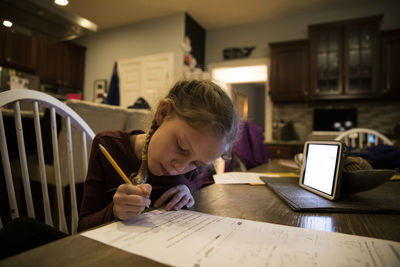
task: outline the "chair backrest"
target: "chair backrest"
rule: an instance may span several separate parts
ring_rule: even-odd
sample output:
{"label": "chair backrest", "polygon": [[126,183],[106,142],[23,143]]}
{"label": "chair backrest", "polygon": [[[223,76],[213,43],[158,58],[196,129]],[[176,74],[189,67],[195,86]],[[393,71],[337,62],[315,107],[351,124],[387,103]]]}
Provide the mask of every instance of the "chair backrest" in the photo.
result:
{"label": "chair backrest", "polygon": [[371,129],[361,128],[356,128],[345,131],[338,136],[334,140],[340,141],[344,141],[347,146],[355,148],[361,148],[383,144],[392,145],[392,143],[387,137],[380,133],[376,131]]}
{"label": "chair backrest", "polygon": [[[58,229],[66,233],[76,233],[78,217],[77,197],[75,187],[75,180],[74,155],[80,154],[82,161],[83,171],[82,175],[86,176],[88,161],[88,146],[90,146],[95,134],[87,124],[76,112],[59,100],[47,94],[38,91],[22,89],[4,91],[0,93],[0,142],[2,163],[4,178],[0,174],[0,178],[6,180],[0,183],[0,191],[5,191],[1,186],[5,185],[8,197],[8,205],[10,212],[10,220],[25,215],[35,218],[35,208],[39,202],[43,202],[43,212],[44,221],[49,225],[57,227],[53,221],[57,222]],[[37,155],[37,162],[40,179],[39,191],[41,191],[40,199],[32,198],[30,171],[28,167],[32,165],[31,158],[26,156],[33,150]],[[46,168],[44,144],[48,144],[52,157],[53,173],[49,174]],[[58,199],[52,203],[49,199],[48,180],[50,174],[55,182],[55,190],[54,197]],[[62,118],[62,127],[66,128],[65,140],[61,140],[57,123],[58,117]],[[77,145],[73,146],[72,133],[80,132],[80,144],[77,151]],[[20,161],[19,177],[15,177],[16,172],[11,166],[10,161]],[[61,158],[66,160],[60,161],[60,143],[64,143],[65,151]],[[43,119],[45,111],[50,113],[50,120],[44,121]],[[70,193],[67,197],[63,185],[68,184]],[[49,130],[48,138],[43,138],[44,128]],[[60,166],[67,169],[66,175],[60,171]],[[64,199],[70,199],[70,205],[64,205]],[[4,225],[0,217],[0,229]],[[67,207],[71,214],[65,214]],[[43,127],[44,122],[51,124]],[[56,209],[53,203],[57,202]]]}

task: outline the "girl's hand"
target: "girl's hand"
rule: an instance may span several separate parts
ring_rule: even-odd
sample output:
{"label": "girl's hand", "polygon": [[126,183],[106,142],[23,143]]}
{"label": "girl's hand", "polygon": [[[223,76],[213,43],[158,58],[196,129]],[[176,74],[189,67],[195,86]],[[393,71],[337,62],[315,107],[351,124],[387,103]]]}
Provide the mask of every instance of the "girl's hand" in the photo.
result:
{"label": "girl's hand", "polygon": [[168,199],[172,199],[165,205],[165,210],[169,211],[170,210],[179,210],[186,205],[187,209],[193,206],[195,202],[188,187],[184,184],[182,184],[171,188],[167,191],[155,202],[154,207],[157,208],[161,207]]}
{"label": "girl's hand", "polygon": [[121,220],[128,220],[140,214],[144,210],[146,206],[150,206],[151,202],[149,198],[152,188],[150,184],[143,184],[136,186],[129,184],[121,184],[118,188],[116,192],[113,197],[113,212],[115,217]]}

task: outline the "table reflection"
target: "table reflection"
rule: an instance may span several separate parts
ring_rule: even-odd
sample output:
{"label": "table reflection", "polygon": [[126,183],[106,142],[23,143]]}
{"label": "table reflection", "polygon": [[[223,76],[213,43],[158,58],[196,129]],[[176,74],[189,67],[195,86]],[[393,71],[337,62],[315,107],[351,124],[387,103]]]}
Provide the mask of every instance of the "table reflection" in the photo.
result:
{"label": "table reflection", "polygon": [[327,216],[317,216],[309,215],[311,216],[305,215],[307,216],[302,216],[300,217],[299,226],[303,228],[307,228],[316,230],[320,230],[325,231],[334,232],[337,230],[334,225],[332,218],[333,217]]}

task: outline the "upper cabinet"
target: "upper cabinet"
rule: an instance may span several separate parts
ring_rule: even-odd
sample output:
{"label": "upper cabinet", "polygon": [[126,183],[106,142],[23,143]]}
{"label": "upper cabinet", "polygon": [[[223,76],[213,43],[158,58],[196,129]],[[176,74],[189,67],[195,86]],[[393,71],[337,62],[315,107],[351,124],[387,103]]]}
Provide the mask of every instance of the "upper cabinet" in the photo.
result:
{"label": "upper cabinet", "polygon": [[311,99],[346,99],[376,97],[378,93],[379,42],[380,40],[379,27],[382,16],[371,17],[309,26],[310,46],[310,72],[311,82],[310,95]]}
{"label": "upper cabinet", "polygon": [[271,97],[274,102],[291,101],[302,101],[306,99],[309,91],[309,40],[301,40],[299,41],[293,41],[274,43],[270,43],[271,55],[271,66],[270,91]]}
{"label": "upper cabinet", "polygon": [[3,64],[5,60],[4,59],[5,42],[6,38],[6,32],[4,28],[2,27],[0,27],[0,64]]}
{"label": "upper cabinet", "polygon": [[86,48],[73,43],[65,42],[63,44],[63,65],[62,63],[64,83],[66,87],[77,89],[81,91],[83,90],[84,72],[85,62]]}
{"label": "upper cabinet", "polygon": [[52,43],[48,43],[44,41],[41,41],[39,47],[39,61],[37,69],[37,73],[41,78],[41,82],[55,85],[57,86],[69,88],[81,91],[83,87],[83,81],[85,58],[86,48],[69,42]]}
{"label": "upper cabinet", "polygon": [[83,85],[84,69],[86,48],[70,42],[64,42],[52,43],[12,30],[0,26],[0,65],[6,66],[38,75],[40,79],[41,83],[48,83],[59,87],[72,89],[75,91],[83,91]]}
{"label": "upper cabinet", "polygon": [[38,41],[37,39],[27,35],[2,27],[0,27],[0,63],[2,64],[20,69],[24,71],[31,72],[35,71],[37,55]]}
{"label": "upper cabinet", "polygon": [[400,97],[400,28],[395,30],[387,31],[383,31],[381,35],[382,43],[382,52],[381,63],[382,69],[381,73],[382,91],[383,96],[391,99],[394,97]]}

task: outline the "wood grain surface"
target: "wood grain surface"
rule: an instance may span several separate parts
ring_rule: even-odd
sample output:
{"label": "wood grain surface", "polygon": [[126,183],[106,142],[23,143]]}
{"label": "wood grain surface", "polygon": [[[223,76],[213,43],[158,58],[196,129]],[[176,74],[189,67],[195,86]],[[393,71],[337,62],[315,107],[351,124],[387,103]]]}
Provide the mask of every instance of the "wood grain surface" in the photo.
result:
{"label": "wood grain surface", "polygon": [[[190,210],[221,216],[239,218],[257,221],[333,232],[337,232],[396,241],[400,242],[400,215],[340,213],[315,213],[295,212],[275,195],[266,185],[218,185],[214,184],[206,187],[195,193],[194,197],[196,202],[195,206]],[[0,266],[81,266],[166,266],[151,260],[123,251],[79,235],[74,235],[0,261]],[[293,169],[283,168],[272,162],[249,171],[267,172],[272,171],[294,171]]]}

